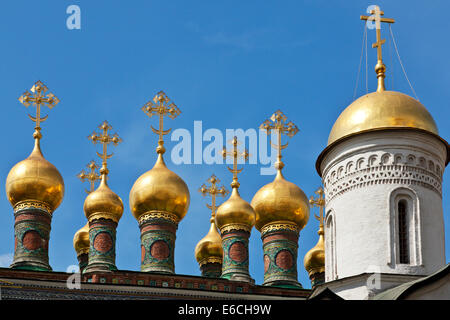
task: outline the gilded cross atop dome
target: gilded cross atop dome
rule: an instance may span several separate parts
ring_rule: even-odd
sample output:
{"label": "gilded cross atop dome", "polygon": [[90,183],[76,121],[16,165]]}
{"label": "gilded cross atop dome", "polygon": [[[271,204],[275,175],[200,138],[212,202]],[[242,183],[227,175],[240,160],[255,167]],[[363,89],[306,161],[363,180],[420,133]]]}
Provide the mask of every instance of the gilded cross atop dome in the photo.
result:
{"label": "gilded cross atop dome", "polygon": [[230,143],[231,144],[233,145],[233,151],[228,151],[224,146],[222,153],[224,159],[228,158],[226,157],[231,157],[233,160],[233,168],[227,167],[230,172],[233,173],[233,180],[231,184],[232,189],[233,188],[239,188],[240,185],[238,181],[237,174],[241,172],[242,172],[243,168],[239,169],[237,167],[237,163],[238,159],[244,159],[244,163],[249,157],[249,153],[245,149],[243,152],[239,152],[237,147],[240,143],[237,139],[237,138],[238,137],[234,136]]}
{"label": "gilded cross atop dome", "polygon": [[41,117],[41,106],[46,106],[50,109],[57,105],[60,101],[53,93],[47,93],[48,89],[41,81],[37,81],[29,91],[25,91],[18,99],[26,108],[32,104],[36,106],[36,118],[28,114],[29,118],[36,123],[34,135],[33,135],[35,139],[40,139],[42,136],[40,132],[40,123],[45,121],[49,116]]}
{"label": "gilded cross atop dome", "polygon": [[314,208],[314,206],[319,208],[319,216],[315,215],[314,213],[315,218],[319,221],[320,225],[320,229],[321,228],[323,227],[324,217],[324,209],[325,205],[324,192],[322,187],[320,187],[314,192],[319,196],[315,199],[312,195],[310,198],[309,202]]}
{"label": "gilded cross atop dome", "polygon": [[272,130],[276,132],[278,142],[275,144],[271,142],[271,146],[277,150],[277,161],[275,164],[275,168],[280,170],[285,166],[281,160],[282,156],[280,151],[284,149],[289,145],[287,143],[283,145],[281,142],[281,135],[286,135],[289,137],[293,137],[299,130],[295,124],[291,120],[286,124],[287,118],[279,109],[271,117],[271,118],[265,121],[260,125],[260,129],[265,130],[269,136]]}
{"label": "gilded cross atop dome", "polygon": [[122,140],[117,133],[110,135],[108,131],[112,130],[112,126],[105,120],[102,124],[100,124],[98,128],[102,130],[102,132],[98,133],[94,131],[88,138],[90,140],[95,144],[100,143],[103,145],[103,152],[101,153],[97,152],[97,154],[102,160],[102,166],[100,170],[100,174],[106,176],[108,173],[107,164],[107,160],[113,156],[113,153],[109,154],[107,152],[107,146],[112,143],[115,147],[116,146],[123,141]]}
{"label": "gilded cross atop dome", "polygon": [[151,128],[154,133],[159,135],[158,145],[157,149],[157,153],[162,154],[165,152],[163,136],[171,132],[171,129],[163,130],[163,117],[167,116],[171,119],[176,118],[181,112],[177,106],[171,101],[163,91],[159,91],[155,96],[152,101],[147,102],[142,108],[145,114],[151,118],[152,116],[157,115],[159,116],[159,128],[155,129],[152,125]]}
{"label": "gilded cross atop dome", "polygon": [[208,186],[204,184],[198,190],[203,196],[210,195],[212,199],[212,201],[211,205],[207,204],[206,205],[210,210],[211,208],[212,218],[210,219],[214,219],[216,211],[216,196],[226,197],[225,196],[230,192],[223,186],[218,187],[220,186],[217,185],[221,182],[220,181],[214,174],[206,181],[212,184]]}
{"label": "gilded cross atop dome", "polygon": [[89,190],[85,189],[86,193],[90,193],[94,191],[95,189],[95,182],[101,180],[101,176],[97,172],[98,166],[94,160],[91,160],[86,166],[91,171],[85,171],[84,169],[76,176],[83,182],[88,181],[90,185],[90,189]]}
{"label": "gilded cross atop dome", "polygon": [[378,82],[377,92],[385,91],[385,86],[384,82],[386,67],[382,60],[382,46],[386,41],[385,39],[381,39],[381,22],[388,23],[394,23],[395,21],[394,19],[386,18],[382,18],[384,12],[380,10],[379,6],[374,5],[373,7],[374,9],[370,11],[371,16],[360,16],[360,20],[371,21],[375,21],[376,34],[377,42],[372,44],[372,48],[377,48],[377,65],[375,66],[375,70],[377,74]]}

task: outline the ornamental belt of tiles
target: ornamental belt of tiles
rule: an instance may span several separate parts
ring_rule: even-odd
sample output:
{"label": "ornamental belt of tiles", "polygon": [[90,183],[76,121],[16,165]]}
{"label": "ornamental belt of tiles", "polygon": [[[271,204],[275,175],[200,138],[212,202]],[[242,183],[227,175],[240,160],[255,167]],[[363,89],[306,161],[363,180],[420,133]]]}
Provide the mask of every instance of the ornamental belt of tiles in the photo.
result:
{"label": "ornamental belt of tiles", "polygon": [[23,206],[15,212],[15,220],[14,231],[15,241],[14,258],[12,266],[16,268],[36,270],[51,270],[49,263],[48,248],[51,226],[51,215],[46,211],[41,208]]}
{"label": "ornamental belt of tiles", "polygon": [[147,231],[141,234],[141,271],[146,272],[159,272],[174,273],[174,251],[176,235],[170,231],[165,229]]}
{"label": "ornamental belt of tiles", "polygon": [[117,270],[115,263],[115,257],[116,227],[117,223],[110,221],[97,221],[90,223],[89,234],[89,239],[90,243],[88,264],[85,271],[89,271],[90,267],[91,267],[95,264],[99,265],[103,265],[106,269],[111,270]]}
{"label": "ornamental belt of tiles", "polygon": [[222,277],[230,276],[235,273],[249,275],[248,238],[241,232],[237,232],[235,233],[231,232],[222,238],[222,243],[224,254],[223,258],[222,271]]}

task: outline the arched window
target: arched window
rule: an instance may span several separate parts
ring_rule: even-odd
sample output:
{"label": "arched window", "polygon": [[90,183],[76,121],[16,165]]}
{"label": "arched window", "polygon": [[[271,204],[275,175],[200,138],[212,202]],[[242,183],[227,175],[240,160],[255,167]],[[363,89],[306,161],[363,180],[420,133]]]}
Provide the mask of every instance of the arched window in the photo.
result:
{"label": "arched window", "polygon": [[422,264],[421,220],[419,199],[414,190],[404,187],[400,187],[393,190],[390,194],[390,212],[389,216],[390,232],[390,242],[388,256],[388,263],[391,267],[403,269],[403,268],[420,267]]}
{"label": "arched window", "polygon": [[398,203],[398,232],[399,254],[399,263],[404,264],[410,264],[409,253],[409,236],[407,204],[405,200],[400,200]]}
{"label": "arched window", "polygon": [[326,281],[329,281],[337,279],[337,274],[336,251],[336,240],[335,225],[334,216],[331,210],[326,214],[325,233],[325,257]]}

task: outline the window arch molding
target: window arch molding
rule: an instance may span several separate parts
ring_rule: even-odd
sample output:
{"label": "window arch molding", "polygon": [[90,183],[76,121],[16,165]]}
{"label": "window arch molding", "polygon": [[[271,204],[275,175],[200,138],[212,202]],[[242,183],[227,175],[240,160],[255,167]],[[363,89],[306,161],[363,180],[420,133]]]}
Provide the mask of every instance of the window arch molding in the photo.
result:
{"label": "window arch molding", "polygon": [[324,234],[325,242],[325,262],[326,270],[329,271],[327,275],[328,279],[325,281],[330,281],[338,279],[337,270],[336,240],[336,217],[334,211],[331,209],[326,211],[325,222],[325,230]]}
{"label": "window arch molding", "polygon": [[[397,269],[408,268],[422,265],[421,228],[419,197],[415,191],[409,188],[404,187],[400,187],[393,190],[389,196],[389,249],[388,263],[391,267]],[[407,263],[402,263],[400,257],[401,252],[400,247],[401,238],[400,231],[401,214],[402,206],[404,207],[404,217],[405,227],[404,232],[406,229],[407,253],[408,259]]]}

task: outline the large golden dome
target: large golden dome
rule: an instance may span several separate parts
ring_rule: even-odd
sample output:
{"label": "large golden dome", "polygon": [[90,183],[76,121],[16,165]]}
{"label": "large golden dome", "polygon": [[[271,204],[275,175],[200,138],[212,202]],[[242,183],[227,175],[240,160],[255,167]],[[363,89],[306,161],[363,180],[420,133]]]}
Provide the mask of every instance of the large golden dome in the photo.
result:
{"label": "large golden dome", "polygon": [[215,218],[217,227],[221,229],[227,225],[241,225],[250,230],[254,226],[255,222],[255,212],[252,206],[247,202],[240,197],[239,193],[237,188],[233,188],[231,195],[228,200],[221,204],[217,210],[216,216]]}
{"label": "large golden dome", "polygon": [[73,245],[75,250],[77,254],[78,255],[89,252],[89,248],[90,244],[89,239],[89,223],[87,223],[87,224],[75,233],[73,240]]}
{"label": "large golden dome", "polygon": [[321,226],[318,233],[319,235],[319,239],[316,245],[312,249],[308,251],[304,258],[304,266],[306,270],[310,276],[317,273],[325,272],[325,256],[323,232],[323,227]]}
{"label": "large golden dome", "polygon": [[98,188],[87,196],[84,203],[84,210],[86,217],[90,220],[101,218],[110,219],[117,223],[120,219],[123,213],[123,203],[120,197],[111,190],[108,186],[106,182],[106,175],[102,175],[102,179],[100,184]]}
{"label": "large golden dome", "polygon": [[381,129],[392,128],[412,128],[424,130],[432,133],[438,136],[438,130],[435,121],[425,107],[417,100],[405,94],[394,91],[380,91],[367,94],[357,99],[342,112],[336,121],[330,133],[328,141],[328,145],[342,138],[363,132]]}
{"label": "large golden dome", "polygon": [[162,154],[158,153],[158,158],[153,168],[139,177],[134,184],[130,192],[129,200],[131,212],[139,222],[139,217],[147,212],[155,210],[168,212],[174,214],[181,220],[186,214],[188,210],[190,202],[190,195],[189,190],[185,182],[176,174],[167,168],[164,162]]}
{"label": "large golden dome", "polygon": [[29,157],[15,165],[10,171],[7,177],[6,184],[6,193],[9,201],[13,207],[19,202],[29,200],[43,202],[50,206],[52,212],[61,204],[64,194],[64,182],[62,177],[56,167],[44,158],[40,149],[39,139],[35,139],[35,146]]}
{"label": "large golden dome", "polygon": [[260,231],[263,226],[271,222],[282,221],[294,222],[298,226],[300,230],[305,226],[309,219],[309,204],[308,199],[302,190],[298,186],[284,179],[280,169],[278,171],[274,181],[260,188],[253,198],[251,204],[256,213],[256,228]]}
{"label": "large golden dome", "polygon": [[195,255],[196,259],[200,265],[210,262],[222,263],[223,255],[223,251],[221,238],[214,221],[214,218],[211,218],[211,225],[209,231],[205,237],[198,242],[195,249]]}

